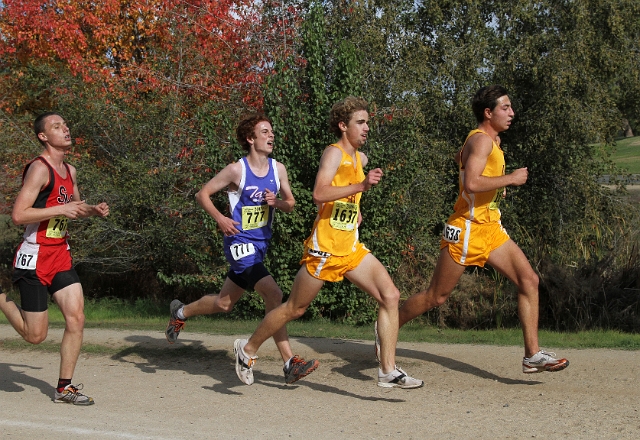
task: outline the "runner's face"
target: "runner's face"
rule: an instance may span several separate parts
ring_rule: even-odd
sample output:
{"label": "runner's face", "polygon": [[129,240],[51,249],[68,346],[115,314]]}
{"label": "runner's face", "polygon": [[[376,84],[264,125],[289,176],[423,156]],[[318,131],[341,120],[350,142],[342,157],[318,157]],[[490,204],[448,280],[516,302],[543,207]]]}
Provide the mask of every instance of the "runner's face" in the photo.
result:
{"label": "runner's face", "polygon": [[269,154],[273,151],[274,143],[274,133],[271,124],[267,121],[260,121],[254,128],[254,139],[248,139],[249,143],[253,145],[254,149],[258,152],[263,152]]}
{"label": "runner's face", "polygon": [[489,112],[489,117],[492,127],[498,132],[502,132],[508,130],[515,114],[508,95],[504,95],[498,99],[495,108]]}
{"label": "runner's face", "polygon": [[72,146],[72,141],[69,130],[63,118],[58,115],[53,115],[46,118],[45,121],[44,131],[37,136],[43,141],[46,142],[54,148],[66,150]]}
{"label": "runner's face", "polygon": [[347,125],[341,122],[340,126],[343,130],[349,143],[355,148],[359,148],[365,144],[367,139],[369,128],[368,124],[369,116],[367,110],[360,110],[353,113]]}

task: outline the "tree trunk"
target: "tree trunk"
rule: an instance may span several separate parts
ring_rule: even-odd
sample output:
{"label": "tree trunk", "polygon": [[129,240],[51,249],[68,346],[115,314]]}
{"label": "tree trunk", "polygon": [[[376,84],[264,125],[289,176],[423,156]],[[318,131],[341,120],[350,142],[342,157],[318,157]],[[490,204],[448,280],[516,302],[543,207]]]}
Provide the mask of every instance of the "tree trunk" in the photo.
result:
{"label": "tree trunk", "polygon": [[627,137],[632,137],[635,135],[634,134],[628,120],[627,119],[623,119],[623,125],[624,137],[629,138]]}

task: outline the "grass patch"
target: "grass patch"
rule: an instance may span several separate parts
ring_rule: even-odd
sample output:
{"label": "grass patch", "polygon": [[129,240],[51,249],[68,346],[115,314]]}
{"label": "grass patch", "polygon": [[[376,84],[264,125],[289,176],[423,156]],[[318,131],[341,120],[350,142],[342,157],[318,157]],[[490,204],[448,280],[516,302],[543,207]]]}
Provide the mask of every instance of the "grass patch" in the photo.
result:
{"label": "grass patch", "polygon": [[621,168],[632,174],[640,174],[640,136],[621,139],[617,141],[612,156],[612,160]]}
{"label": "grass patch", "polygon": [[[87,301],[85,310],[87,328],[125,329],[130,331],[141,330],[163,330],[168,322],[168,307],[151,303],[150,301],[138,301],[132,304],[119,300],[106,299],[97,301]],[[417,320],[404,326],[399,332],[399,341],[453,344],[472,344],[514,346],[522,346],[522,333],[520,329],[470,330],[442,329],[422,324]],[[546,348],[560,349],[565,348],[604,348],[634,350],[640,350],[640,334],[629,334],[608,330],[565,333],[540,330],[541,345]],[[373,340],[373,326],[354,326],[322,320],[307,321],[295,320],[286,326],[291,337],[309,337],[363,340]],[[258,325],[259,320],[234,320],[222,315],[196,317],[189,320],[187,326],[188,333],[198,333],[228,335],[250,335]],[[46,342],[35,346],[19,340],[0,341],[0,347],[11,349],[30,349],[48,351],[59,351],[59,345]],[[50,326],[56,328],[64,328],[64,320],[57,306],[53,303],[49,309]],[[96,354],[113,355],[120,349],[88,344],[83,346],[83,352]],[[6,318],[0,313],[0,323],[7,324]]]}

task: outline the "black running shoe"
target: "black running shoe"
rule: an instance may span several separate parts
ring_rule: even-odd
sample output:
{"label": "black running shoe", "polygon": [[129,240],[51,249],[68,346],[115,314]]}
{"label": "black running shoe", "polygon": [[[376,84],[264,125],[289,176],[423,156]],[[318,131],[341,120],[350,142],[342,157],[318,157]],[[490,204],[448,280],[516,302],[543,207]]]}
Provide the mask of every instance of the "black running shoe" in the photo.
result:
{"label": "black running shoe", "polygon": [[315,360],[306,361],[302,358],[296,355],[290,360],[288,368],[283,368],[286,383],[289,384],[293,383],[306,376],[315,370],[319,365],[319,361]]}
{"label": "black running shoe", "polygon": [[185,320],[179,319],[176,315],[177,312],[184,304],[180,301],[176,299],[171,302],[170,307],[170,320],[165,332],[166,337],[169,343],[175,343],[181,330],[182,330],[185,324]]}

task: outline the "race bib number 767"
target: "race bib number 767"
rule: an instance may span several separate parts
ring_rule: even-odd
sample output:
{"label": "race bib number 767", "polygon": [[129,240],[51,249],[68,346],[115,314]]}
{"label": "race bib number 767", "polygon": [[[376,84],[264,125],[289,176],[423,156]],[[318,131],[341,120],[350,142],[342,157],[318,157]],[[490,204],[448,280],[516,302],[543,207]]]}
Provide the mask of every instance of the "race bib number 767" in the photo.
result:
{"label": "race bib number 767", "polygon": [[19,269],[36,270],[37,254],[33,254],[21,251],[17,252],[15,263],[15,268]]}
{"label": "race bib number 767", "polygon": [[66,235],[68,223],[68,218],[61,216],[57,216],[59,217],[54,217],[49,220],[46,232],[46,238],[64,238]]}

